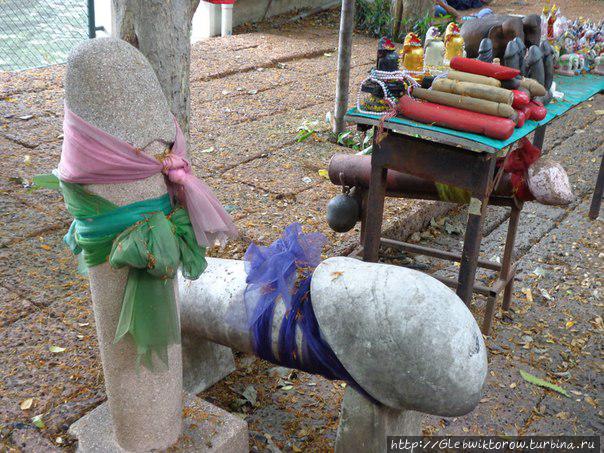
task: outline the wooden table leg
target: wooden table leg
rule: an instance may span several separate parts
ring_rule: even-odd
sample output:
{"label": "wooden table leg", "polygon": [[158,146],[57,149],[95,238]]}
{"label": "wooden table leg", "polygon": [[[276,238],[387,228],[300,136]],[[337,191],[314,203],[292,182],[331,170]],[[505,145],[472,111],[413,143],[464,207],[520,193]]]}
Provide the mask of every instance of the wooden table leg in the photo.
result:
{"label": "wooden table leg", "polygon": [[480,187],[476,187],[472,192],[472,196],[468,208],[468,220],[466,229],[458,279],[457,294],[468,307],[471,302],[478,259],[482,237],[482,228],[483,220],[490,194],[492,189],[491,184],[493,180],[496,160],[492,158],[480,165],[476,164],[475,172],[483,178]]}
{"label": "wooden table leg", "polygon": [[[514,259],[515,241],[520,213],[522,208],[522,204],[512,207],[509,221],[500,274],[498,279],[508,281],[504,289],[503,304],[503,309],[508,310],[510,306],[513,292],[514,279],[514,275],[510,275],[510,273]],[[496,296],[488,296],[481,330],[484,335],[489,335],[496,306]]]}
{"label": "wooden table leg", "polygon": [[362,228],[363,258],[364,261],[377,262],[379,257],[379,251],[383,218],[383,213],[386,188],[387,168],[384,167],[377,157],[379,150],[374,141],[374,150],[372,156],[372,162],[371,177],[367,199],[366,208],[364,211]]}
{"label": "wooden table leg", "polygon": [[505,287],[502,305],[503,310],[509,310],[511,305],[513,290],[514,276],[509,276],[510,268],[514,260],[514,254],[515,242],[522,205],[512,207],[509,220],[508,229],[502,263],[501,279],[510,279]]}
{"label": "wooden table leg", "polygon": [[470,203],[468,219],[466,229],[458,279],[457,294],[468,307],[471,301],[480,247],[482,236],[482,230],[483,216],[488,200],[488,195],[483,198],[479,198],[473,197]]}
{"label": "wooden table leg", "polygon": [[604,188],[604,153],[601,160],[600,168],[598,174],[589,212],[589,218],[594,221],[599,215],[601,204]]}
{"label": "wooden table leg", "polygon": [[541,149],[542,149],[544,141],[545,133],[546,129],[546,125],[543,125],[536,128],[533,139],[533,145]]}

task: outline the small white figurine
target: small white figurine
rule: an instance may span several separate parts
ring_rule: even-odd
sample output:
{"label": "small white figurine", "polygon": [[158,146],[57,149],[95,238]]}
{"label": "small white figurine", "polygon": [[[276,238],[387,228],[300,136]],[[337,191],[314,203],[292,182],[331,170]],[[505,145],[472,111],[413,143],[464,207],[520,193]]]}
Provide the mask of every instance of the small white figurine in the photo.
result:
{"label": "small white figurine", "polygon": [[425,67],[434,68],[442,66],[444,63],[445,47],[441,34],[437,27],[430,27],[427,31],[425,40],[424,65]]}

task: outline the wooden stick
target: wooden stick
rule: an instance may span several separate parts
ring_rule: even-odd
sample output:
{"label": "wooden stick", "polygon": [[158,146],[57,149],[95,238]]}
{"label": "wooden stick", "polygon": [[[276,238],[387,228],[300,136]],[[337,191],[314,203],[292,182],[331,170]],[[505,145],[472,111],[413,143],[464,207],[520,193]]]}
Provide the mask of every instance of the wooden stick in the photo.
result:
{"label": "wooden stick", "polygon": [[448,72],[447,78],[460,81],[475,83],[493,86],[497,87],[501,87],[501,83],[499,80],[489,77],[452,70]]}
{"label": "wooden stick", "polygon": [[501,88],[468,82],[464,82],[460,81],[441,78],[442,79],[436,79],[432,84],[432,89],[438,91],[472,97],[505,104],[512,105],[514,98],[513,93],[509,90]]}
{"label": "wooden stick", "polygon": [[507,118],[512,118],[516,116],[515,110],[510,105],[464,96],[439,91],[431,90],[415,87],[412,93],[414,97],[435,103],[472,111],[495,116]]}
{"label": "wooden stick", "polygon": [[535,97],[544,96],[547,94],[547,90],[540,83],[533,79],[524,77],[520,82],[521,86],[530,91],[531,97]]}

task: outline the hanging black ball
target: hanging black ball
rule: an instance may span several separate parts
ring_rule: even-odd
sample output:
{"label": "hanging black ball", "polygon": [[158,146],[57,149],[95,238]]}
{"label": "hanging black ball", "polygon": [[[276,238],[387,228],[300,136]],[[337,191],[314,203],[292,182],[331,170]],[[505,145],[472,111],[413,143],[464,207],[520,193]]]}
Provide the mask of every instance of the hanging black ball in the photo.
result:
{"label": "hanging black ball", "polygon": [[331,229],[337,232],[342,233],[346,232],[352,229],[360,218],[360,209],[358,201],[353,197],[347,194],[339,194],[330,200],[327,206],[327,220]]}

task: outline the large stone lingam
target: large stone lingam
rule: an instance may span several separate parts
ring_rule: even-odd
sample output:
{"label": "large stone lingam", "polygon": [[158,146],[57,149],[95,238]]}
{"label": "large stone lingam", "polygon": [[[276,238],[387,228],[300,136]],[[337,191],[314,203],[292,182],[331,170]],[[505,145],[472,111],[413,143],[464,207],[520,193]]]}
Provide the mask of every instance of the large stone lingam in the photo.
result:
{"label": "large stone lingam", "polygon": [[[486,348],[479,328],[471,313],[454,292],[437,280],[423,273],[396,266],[363,262],[351,258],[338,257],[325,260],[313,271],[310,289],[310,298],[320,333],[343,366],[365,393],[361,394],[348,386],[343,404],[335,451],[385,451],[386,435],[420,435],[421,412],[443,416],[459,416],[469,413],[479,402],[487,371]],[[243,302],[247,285],[244,261],[211,259],[209,269],[195,282],[179,279],[183,335],[199,337],[246,352],[254,353],[252,333],[249,326],[249,316],[254,310]],[[279,330],[284,319],[285,305],[276,301],[272,321],[272,349],[278,352]],[[298,352],[304,350],[300,346],[306,339],[297,331]]]}
{"label": "large stone lingam", "polygon": [[[90,286],[108,400],[71,426],[70,433],[79,439],[78,450],[83,452],[160,451],[169,448],[188,451],[217,451],[240,452],[247,451],[247,430],[245,422],[195,397],[185,397],[188,416],[183,422],[183,389],[181,344],[170,344],[167,351],[167,367],[146,368],[137,364],[137,351],[130,335],[114,342],[129,268],[114,269],[106,262],[89,268]],[[125,41],[105,38],[91,40],[75,49],[69,56],[65,84],[65,106],[89,124],[154,156],[161,154],[175,140],[176,128],[154,71],[141,53]],[[156,175],[136,182],[86,185],[86,189],[120,206],[165,195],[167,190],[163,174]]]}

